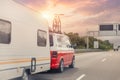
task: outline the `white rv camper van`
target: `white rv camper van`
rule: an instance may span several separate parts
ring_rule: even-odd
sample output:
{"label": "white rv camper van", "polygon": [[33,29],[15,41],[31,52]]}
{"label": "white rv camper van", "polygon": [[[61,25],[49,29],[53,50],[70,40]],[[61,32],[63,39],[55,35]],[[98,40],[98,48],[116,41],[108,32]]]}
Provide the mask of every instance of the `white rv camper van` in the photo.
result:
{"label": "white rv camper van", "polygon": [[0,80],[6,80],[11,79],[17,77],[23,76],[23,78],[24,80],[28,80],[28,74],[33,74],[39,72],[45,71],[50,69],[50,56],[49,43],[48,26],[47,22],[43,19],[42,18],[38,18],[36,13],[35,13],[21,5],[17,3],[12,0],[0,0]]}

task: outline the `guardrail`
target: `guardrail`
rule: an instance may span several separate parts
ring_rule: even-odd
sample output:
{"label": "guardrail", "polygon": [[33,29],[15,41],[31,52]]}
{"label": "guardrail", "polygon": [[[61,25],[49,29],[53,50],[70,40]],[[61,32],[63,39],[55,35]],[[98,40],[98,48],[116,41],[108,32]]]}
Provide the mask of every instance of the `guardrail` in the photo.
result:
{"label": "guardrail", "polygon": [[99,52],[104,50],[98,49],[75,49],[75,53],[79,53],[92,52]]}

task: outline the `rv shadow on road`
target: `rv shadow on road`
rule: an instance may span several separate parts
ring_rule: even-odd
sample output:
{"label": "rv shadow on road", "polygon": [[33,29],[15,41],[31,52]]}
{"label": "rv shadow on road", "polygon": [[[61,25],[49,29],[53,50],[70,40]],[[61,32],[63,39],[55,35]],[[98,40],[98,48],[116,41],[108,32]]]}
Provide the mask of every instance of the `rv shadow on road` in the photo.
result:
{"label": "rv shadow on road", "polygon": [[44,72],[37,74],[33,75],[33,77],[37,79],[34,80],[55,80],[59,79],[63,80],[65,78],[69,78],[67,77],[74,76],[72,75],[78,71],[80,70],[77,68],[72,68],[74,69],[70,68],[65,68],[64,72],[62,73],[60,73],[54,70],[46,72]]}
{"label": "rv shadow on road", "polygon": [[[70,77],[71,76],[79,70],[78,68],[65,68],[64,72],[62,73],[60,73],[54,70],[40,73],[35,74],[30,76],[30,80],[57,80],[59,78],[60,79],[61,77],[61,80],[67,77]],[[21,80],[21,78],[17,78],[15,79],[11,79],[14,80]]]}

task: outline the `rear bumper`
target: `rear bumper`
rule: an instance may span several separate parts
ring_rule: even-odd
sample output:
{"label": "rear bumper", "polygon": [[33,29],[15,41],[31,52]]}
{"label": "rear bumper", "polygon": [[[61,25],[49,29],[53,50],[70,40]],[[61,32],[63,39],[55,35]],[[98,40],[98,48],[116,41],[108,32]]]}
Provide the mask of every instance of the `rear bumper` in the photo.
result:
{"label": "rear bumper", "polygon": [[52,64],[51,67],[51,69],[58,69],[59,68],[59,64]]}
{"label": "rear bumper", "polygon": [[57,58],[52,58],[51,61],[51,69],[58,69],[59,67],[59,60],[58,62]]}

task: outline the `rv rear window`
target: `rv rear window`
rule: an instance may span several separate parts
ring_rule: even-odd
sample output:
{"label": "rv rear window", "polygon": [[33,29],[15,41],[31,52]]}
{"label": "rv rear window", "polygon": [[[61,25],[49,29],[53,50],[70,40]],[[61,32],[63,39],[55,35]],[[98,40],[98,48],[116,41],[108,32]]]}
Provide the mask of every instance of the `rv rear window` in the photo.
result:
{"label": "rv rear window", "polygon": [[45,47],[47,42],[47,32],[42,30],[38,30],[37,35],[37,45],[40,46]]}
{"label": "rv rear window", "polygon": [[0,43],[5,44],[9,44],[11,40],[11,22],[4,20],[0,19]]}

